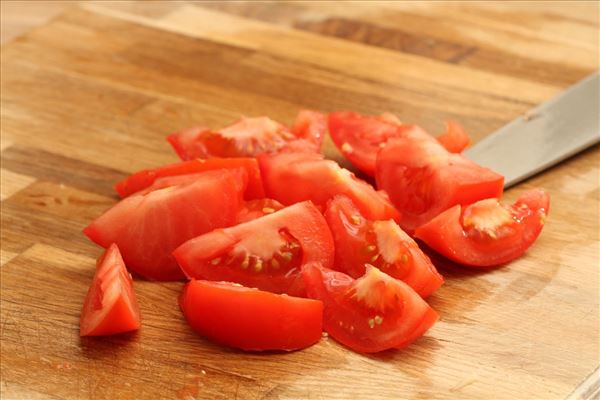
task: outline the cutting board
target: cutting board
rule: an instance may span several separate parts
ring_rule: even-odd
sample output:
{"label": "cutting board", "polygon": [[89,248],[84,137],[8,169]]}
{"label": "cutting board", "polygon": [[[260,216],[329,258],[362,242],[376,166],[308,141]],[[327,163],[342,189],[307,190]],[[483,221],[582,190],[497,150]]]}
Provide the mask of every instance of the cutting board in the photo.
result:
{"label": "cutting board", "polygon": [[[207,398],[212,399],[441,398],[589,398],[598,389],[599,341],[599,150],[597,146],[505,193],[511,201],[525,188],[542,187],[552,194],[552,209],[540,239],[522,258],[500,269],[480,271],[448,266],[440,268],[447,283],[428,300],[441,316],[440,322],[410,348],[373,355],[355,354],[328,337],[306,350],[288,353],[245,353],[215,345],[193,333],[185,323],[176,302],[183,283],[134,282],[143,318],[139,332],[104,338],[79,338],[77,325],[82,302],[94,272],[94,260],[102,251],[83,236],[81,228],[118,201],[111,185],[133,171],[177,161],[164,138],[170,132],[192,125],[223,126],[242,116],[266,115],[290,123],[299,109],[354,110],[365,113],[392,112],[437,134],[448,117],[462,122],[475,142],[598,68],[598,3],[353,3],[157,3],[99,2],[75,8],[2,47],[1,368],[0,393],[3,399],[74,399]],[[331,157],[340,159],[329,142],[325,150]]]}

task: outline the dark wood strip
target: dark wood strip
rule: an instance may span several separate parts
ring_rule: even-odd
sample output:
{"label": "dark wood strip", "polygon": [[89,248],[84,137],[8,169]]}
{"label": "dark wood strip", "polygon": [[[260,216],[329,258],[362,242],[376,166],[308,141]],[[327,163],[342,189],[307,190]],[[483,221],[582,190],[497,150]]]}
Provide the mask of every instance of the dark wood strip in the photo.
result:
{"label": "dark wood strip", "polygon": [[40,180],[48,181],[114,198],[117,198],[112,185],[127,176],[127,174],[110,168],[100,166],[30,147],[25,147],[18,145],[13,145],[2,152],[2,168],[18,173],[34,177]]}

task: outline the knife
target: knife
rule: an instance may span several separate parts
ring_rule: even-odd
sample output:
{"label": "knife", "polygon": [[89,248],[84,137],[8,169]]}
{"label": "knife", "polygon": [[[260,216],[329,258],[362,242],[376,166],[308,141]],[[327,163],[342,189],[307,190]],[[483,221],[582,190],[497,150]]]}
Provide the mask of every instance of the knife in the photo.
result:
{"label": "knife", "polygon": [[504,188],[512,186],[599,142],[600,142],[600,73],[596,72],[550,100],[534,108],[479,142],[463,153],[466,157],[505,176]]}

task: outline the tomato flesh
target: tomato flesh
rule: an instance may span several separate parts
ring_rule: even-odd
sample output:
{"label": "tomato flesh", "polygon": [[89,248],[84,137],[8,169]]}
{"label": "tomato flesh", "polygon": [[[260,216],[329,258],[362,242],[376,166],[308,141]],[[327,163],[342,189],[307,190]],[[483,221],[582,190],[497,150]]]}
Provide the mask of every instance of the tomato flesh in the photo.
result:
{"label": "tomato flesh", "polygon": [[336,196],[328,204],[325,216],[332,233],[335,245],[335,254],[334,269],[345,273],[356,279],[364,275],[366,264],[373,265],[394,278],[402,280],[423,297],[427,297],[442,285],[443,279],[429,259],[419,248],[415,241],[406,234],[393,220],[381,221],[372,221],[365,218],[347,196]]}
{"label": "tomato flesh", "polygon": [[132,279],[126,268],[118,247],[113,243],[98,260],[94,278],[85,298],[80,320],[80,336],[98,336],[115,334],[140,329],[140,313],[133,288]]}
{"label": "tomato flesh", "polygon": [[400,215],[386,196],[375,191],[371,185],[357,178],[349,171],[341,167],[334,161],[324,159],[322,155],[305,153],[288,153],[284,154],[262,155],[258,157],[265,190],[267,196],[287,205],[307,200],[311,201],[323,211],[329,200],[338,194],[347,195],[367,218],[374,219],[399,219]]}
{"label": "tomato flesh", "polygon": [[318,152],[320,148],[328,128],[327,119],[327,115],[317,111],[307,110],[301,110],[298,115],[294,124],[291,129],[292,133],[298,138],[313,144],[314,151]]}
{"label": "tomato flesh", "polygon": [[174,249],[187,240],[217,228],[233,225],[236,221],[241,204],[245,185],[236,171],[216,170],[193,175],[182,175],[157,179],[152,186],[122,200],[85,228],[84,232],[92,241],[106,248],[113,243],[117,244],[129,269],[151,280],[176,280],[185,278],[171,254]]}
{"label": "tomato flesh", "polygon": [[179,163],[166,165],[155,169],[149,169],[136,172],[115,185],[116,190],[122,198],[142,190],[150,186],[159,178],[198,173],[212,170],[223,169],[233,169],[240,168],[245,170],[248,176],[248,180],[245,198],[249,200],[264,198],[264,191],[258,165],[256,160],[252,158],[214,158],[210,159],[195,159]]}
{"label": "tomato flesh", "polygon": [[470,143],[470,139],[464,129],[460,124],[452,120],[446,121],[446,132],[436,137],[436,139],[448,152],[455,153],[460,153],[468,147]]}
{"label": "tomato flesh", "polygon": [[290,351],[308,347],[318,342],[322,334],[323,306],[322,302],[314,300],[270,293],[232,283],[193,280],[184,286],[180,299],[180,306],[187,321],[194,331],[218,343],[248,351],[283,350]]}
{"label": "tomato flesh", "polygon": [[354,112],[348,112],[347,111],[330,113],[328,121],[330,134],[332,139],[342,154],[356,166],[360,170],[371,176],[375,175],[377,152],[384,146],[388,139],[399,135],[398,129],[400,122],[396,117],[391,114],[387,114],[383,116],[364,116]]}
{"label": "tomato flesh", "polygon": [[534,189],[523,193],[513,205],[501,205],[497,199],[485,199],[465,207],[456,206],[447,210],[416,230],[415,236],[423,241],[433,249],[448,258],[461,264],[477,267],[489,267],[504,264],[522,255],[535,241],[541,232],[549,209],[549,195],[540,189]]}
{"label": "tomato flesh", "polygon": [[238,214],[237,221],[238,224],[250,221],[272,213],[279,210],[283,209],[285,207],[282,204],[275,200],[266,198],[261,199],[257,199],[245,202],[240,210]]}
{"label": "tomato flesh", "polygon": [[344,345],[358,352],[371,353],[393,348],[403,348],[424,334],[438,319],[437,313],[415,292],[403,282],[393,278],[376,268],[368,265],[364,276],[356,280],[343,273],[327,269],[315,264],[309,264],[303,267],[303,275],[309,297],[323,301],[324,305],[324,329],[335,339]]}
{"label": "tomato flesh", "polygon": [[229,281],[272,292],[303,296],[305,292],[300,274],[300,267],[307,262],[318,262],[329,267],[333,264],[334,253],[333,240],[323,216],[310,202],[302,202],[250,221],[229,228],[219,229],[187,241],[174,251],[174,256],[187,277],[217,281]]}
{"label": "tomato flesh", "polygon": [[389,140],[386,146],[378,153],[377,162],[376,181],[379,189],[385,190],[393,203],[402,214],[400,226],[410,234],[419,226],[427,222],[440,213],[457,204],[464,205],[486,198],[500,197],[503,190],[503,177],[490,170],[480,166],[458,154],[451,154],[442,146],[417,127],[413,127],[401,137]]}

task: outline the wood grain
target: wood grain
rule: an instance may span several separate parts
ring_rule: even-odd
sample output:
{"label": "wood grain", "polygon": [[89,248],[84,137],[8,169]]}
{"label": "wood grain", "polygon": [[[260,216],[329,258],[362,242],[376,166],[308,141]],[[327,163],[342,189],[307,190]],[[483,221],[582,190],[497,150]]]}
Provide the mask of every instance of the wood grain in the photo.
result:
{"label": "wood grain", "polygon": [[[243,115],[265,115],[290,123],[298,109],[307,107],[325,110],[353,109],[365,113],[391,112],[438,133],[447,117],[459,119],[476,141],[598,68],[598,3],[409,2],[354,3],[324,2],[100,2],[75,8],[2,47],[1,94],[2,142],[0,388],[1,398],[95,398],[264,399],[433,398],[591,398],[596,390],[600,360],[600,273],[598,267],[600,259],[600,150],[597,146],[506,193],[507,200],[514,200],[523,188],[541,186],[552,194],[552,209],[542,237],[524,257],[503,268],[487,272],[472,271],[445,264],[440,266],[447,283],[429,300],[442,319],[424,338],[405,350],[368,356],[352,353],[327,337],[315,346],[300,352],[263,354],[243,353],[217,346],[190,332],[175,303],[182,283],[157,284],[136,279],[135,287],[142,310],[143,326],[138,333],[98,339],[79,339],[78,316],[100,250],[80,233],[87,223],[117,201],[111,186],[129,172],[177,160],[163,138],[172,131],[195,124],[220,127]],[[338,155],[329,141],[325,152],[334,159]]]}

